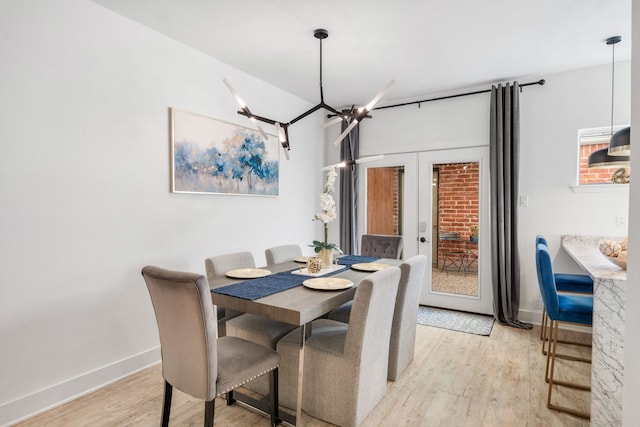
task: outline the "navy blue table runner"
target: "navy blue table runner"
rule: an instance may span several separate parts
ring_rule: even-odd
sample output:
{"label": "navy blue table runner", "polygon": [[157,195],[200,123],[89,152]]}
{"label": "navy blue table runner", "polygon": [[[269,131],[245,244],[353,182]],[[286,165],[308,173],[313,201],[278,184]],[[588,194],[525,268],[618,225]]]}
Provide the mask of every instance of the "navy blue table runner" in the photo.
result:
{"label": "navy blue table runner", "polygon": [[[210,291],[217,293],[236,297],[248,300],[254,300],[293,288],[301,285],[303,281],[309,279],[309,276],[305,276],[293,274],[290,272],[300,270],[297,268],[289,271],[277,273],[261,278],[253,279],[213,289]],[[347,255],[338,259],[338,264],[343,265],[349,268],[354,264],[372,262],[380,258],[352,255]],[[320,277],[326,277],[345,271],[342,269],[325,274]]]}

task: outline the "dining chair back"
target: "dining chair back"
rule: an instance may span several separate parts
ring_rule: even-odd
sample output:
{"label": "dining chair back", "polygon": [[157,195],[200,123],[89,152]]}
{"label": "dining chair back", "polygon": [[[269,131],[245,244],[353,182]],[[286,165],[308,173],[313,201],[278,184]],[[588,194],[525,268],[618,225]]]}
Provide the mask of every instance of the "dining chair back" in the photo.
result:
{"label": "dining chair back", "polygon": [[[205,268],[208,280],[211,281],[216,277],[224,276],[230,270],[242,268],[256,268],[255,260],[251,252],[239,252],[215,256],[205,259]],[[243,313],[238,311],[226,309],[222,307],[216,307],[218,322],[218,328],[219,336],[227,336],[227,321],[238,316]]]}
{"label": "dining chair back", "polygon": [[400,259],[403,247],[403,237],[396,235],[363,234],[361,240],[360,255],[365,256],[374,256],[382,258]]}
{"label": "dining chair back", "polygon": [[[374,273],[362,280],[356,290],[350,324],[346,324],[328,319],[315,320],[311,326],[311,335],[306,341],[304,349],[304,364],[302,408],[307,414],[339,426],[358,426],[380,401],[386,392],[389,345],[397,290],[401,273],[399,267],[390,267]],[[282,357],[284,369],[298,366],[301,332],[299,328],[281,339],[277,348]],[[294,390],[297,390],[297,376],[292,368],[287,378],[283,377],[283,392],[287,393],[289,402],[293,403]]]}
{"label": "dining chair back", "polygon": [[194,397],[205,401],[205,426],[212,426],[214,415],[214,399],[266,373],[270,373],[271,393],[271,418],[273,426],[278,420],[277,383],[277,371],[281,357],[272,350],[243,340],[231,337],[217,338],[216,314],[213,308],[209,286],[204,276],[192,273],[172,271],[153,266],[145,266],[141,272],[147,286],[155,313],[161,345],[162,373],[165,383],[165,394],[162,416],[162,425],[167,426],[169,420],[173,387]]}
{"label": "dining chair back", "polygon": [[208,280],[214,277],[224,276],[230,270],[242,268],[256,268],[255,260],[251,252],[236,252],[212,257],[205,259],[205,266]]}
{"label": "dining chair back", "polygon": [[[224,320],[218,329],[224,329],[224,335],[240,338],[270,348],[275,349],[278,340],[296,327],[296,326],[252,314],[224,308]],[[255,267],[255,261],[251,252],[238,252],[211,257],[205,260],[205,264],[208,277],[222,276],[230,270]],[[259,378],[245,386],[250,390],[265,396],[269,393],[269,384],[266,378]]]}
{"label": "dining chair back", "polygon": [[407,260],[400,265],[401,274],[395,306],[391,332],[388,369],[388,380],[395,381],[402,374],[414,357],[416,336],[417,319],[419,306],[419,299],[428,259],[423,255],[417,255]]}
{"label": "dining chair back", "polygon": [[265,252],[266,261],[268,266],[270,265],[277,264],[289,261],[292,261],[298,257],[302,256],[302,251],[300,246],[296,244],[287,244],[266,249]]}
{"label": "dining chair back", "polygon": [[[388,374],[388,380],[395,381],[406,368],[413,359],[415,350],[416,329],[419,304],[419,297],[423,279],[426,270],[427,258],[423,255],[417,255],[400,264],[401,275],[395,304],[389,353]],[[353,302],[349,301],[331,312],[328,316],[329,319],[349,324]]]}

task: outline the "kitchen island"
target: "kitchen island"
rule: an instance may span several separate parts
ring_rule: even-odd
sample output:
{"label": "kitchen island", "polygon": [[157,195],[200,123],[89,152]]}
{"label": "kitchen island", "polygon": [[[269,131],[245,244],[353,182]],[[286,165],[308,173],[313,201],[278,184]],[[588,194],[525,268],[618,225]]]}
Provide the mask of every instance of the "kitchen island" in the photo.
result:
{"label": "kitchen island", "polygon": [[628,272],[609,261],[598,249],[598,242],[609,239],[620,241],[624,237],[562,235],[562,248],[594,279],[594,305],[592,345],[591,402],[591,426],[622,426],[624,335],[625,292]]}

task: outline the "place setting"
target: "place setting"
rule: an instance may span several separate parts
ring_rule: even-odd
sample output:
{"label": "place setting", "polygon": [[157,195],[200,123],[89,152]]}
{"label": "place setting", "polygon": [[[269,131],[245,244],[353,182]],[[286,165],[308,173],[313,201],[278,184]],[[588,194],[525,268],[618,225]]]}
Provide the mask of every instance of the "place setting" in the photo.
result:
{"label": "place setting", "polygon": [[241,279],[249,279],[260,278],[268,276],[272,274],[269,270],[257,268],[243,268],[239,269],[228,270],[225,274],[227,277]]}
{"label": "place setting", "polygon": [[353,264],[351,265],[351,269],[368,272],[373,272],[381,270],[390,267],[390,265],[388,264],[382,263],[371,262],[367,263],[359,263]]}
{"label": "place setting", "polygon": [[350,280],[342,278],[332,277],[319,277],[305,280],[302,284],[306,287],[311,289],[318,290],[333,291],[338,290],[342,290],[350,288],[354,286],[354,282]]}

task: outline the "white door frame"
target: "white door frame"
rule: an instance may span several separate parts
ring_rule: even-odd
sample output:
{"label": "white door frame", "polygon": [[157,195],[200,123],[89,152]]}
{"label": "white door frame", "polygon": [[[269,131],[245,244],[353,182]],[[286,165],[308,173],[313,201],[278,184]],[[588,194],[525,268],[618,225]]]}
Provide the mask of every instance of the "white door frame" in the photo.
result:
{"label": "white door frame", "polygon": [[[423,305],[428,305],[485,314],[493,314],[490,257],[490,237],[489,146],[394,154],[385,154],[383,159],[359,164],[358,239],[367,231],[367,170],[370,168],[404,166],[403,243],[404,241],[403,258],[407,259],[420,253],[428,257],[427,269],[419,302]],[[432,215],[431,211],[433,168],[433,164],[449,162],[478,162],[480,170],[479,207],[479,229],[478,264],[479,296],[475,297],[447,294],[431,291],[431,275],[432,256],[431,252],[432,230]],[[419,242],[419,238],[425,238],[425,242]]]}
{"label": "white door frame", "polygon": [[418,188],[419,192],[418,201],[418,222],[427,224],[426,231],[419,233],[419,238],[425,238],[425,242],[420,244],[418,252],[427,256],[429,260],[428,266],[431,267],[431,241],[438,236],[432,236],[432,217],[433,165],[445,163],[479,162],[479,209],[478,278],[478,296],[456,295],[433,291],[431,287],[431,268],[428,268],[420,298],[420,304],[447,308],[478,313],[493,314],[490,256],[490,194],[489,171],[489,147],[466,148],[421,152],[418,158]]}

